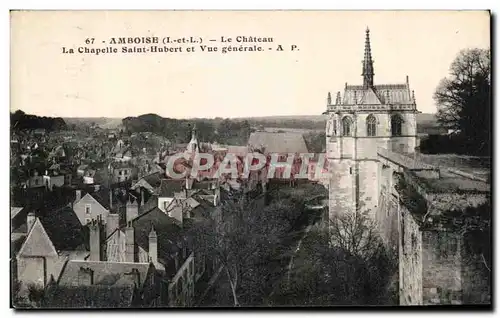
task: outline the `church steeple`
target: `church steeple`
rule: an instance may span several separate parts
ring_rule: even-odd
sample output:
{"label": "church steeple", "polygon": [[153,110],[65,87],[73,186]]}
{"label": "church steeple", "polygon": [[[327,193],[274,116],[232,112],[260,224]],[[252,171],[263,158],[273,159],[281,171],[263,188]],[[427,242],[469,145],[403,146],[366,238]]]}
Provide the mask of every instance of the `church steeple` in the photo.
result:
{"label": "church steeple", "polygon": [[370,38],[369,34],[370,32],[368,27],[366,30],[365,45],[362,77],[363,75],[363,86],[365,89],[373,86],[374,70],[373,66],[373,62],[371,53]]}
{"label": "church steeple", "polygon": [[193,124],[192,132],[192,136],[190,141],[187,147],[186,151],[189,153],[195,153],[199,151],[199,147],[197,137],[197,132],[196,123]]}
{"label": "church steeple", "polygon": [[195,140],[197,139],[196,132],[197,132],[196,123],[193,124],[192,133],[192,139]]}

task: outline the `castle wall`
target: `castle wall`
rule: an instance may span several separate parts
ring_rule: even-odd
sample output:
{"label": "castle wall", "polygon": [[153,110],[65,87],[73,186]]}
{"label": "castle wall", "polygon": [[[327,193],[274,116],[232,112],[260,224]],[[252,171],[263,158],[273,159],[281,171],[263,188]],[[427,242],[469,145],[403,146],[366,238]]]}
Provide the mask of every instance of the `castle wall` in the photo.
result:
{"label": "castle wall", "polygon": [[422,273],[423,301],[424,305],[451,304],[461,304],[461,299],[462,280],[461,275],[461,239],[457,234],[443,231],[424,231],[422,234]]}
{"label": "castle wall", "polygon": [[358,161],[358,168],[359,178],[358,182],[359,193],[360,207],[362,211],[369,210],[373,219],[375,219],[375,215],[378,203],[378,169],[378,163],[375,161]]}
{"label": "castle wall", "polygon": [[399,237],[400,241],[399,246],[399,271],[400,293],[400,305],[422,305],[424,301],[422,285],[423,276],[422,265],[422,260],[423,256],[422,249],[422,235],[417,224],[409,212],[405,207],[400,206],[400,218],[401,222],[400,226]]}
{"label": "castle wall", "polygon": [[461,270],[462,274],[462,299],[464,304],[491,304],[491,292],[490,288],[492,280],[491,273],[489,269],[486,266],[480,255],[472,255],[466,254],[463,248],[464,255]]}
{"label": "castle wall", "polygon": [[353,160],[347,159],[342,160],[334,159],[330,161],[330,167],[331,175],[329,191],[329,211],[330,217],[335,215],[348,213],[350,212],[354,212],[355,204],[355,165]]}

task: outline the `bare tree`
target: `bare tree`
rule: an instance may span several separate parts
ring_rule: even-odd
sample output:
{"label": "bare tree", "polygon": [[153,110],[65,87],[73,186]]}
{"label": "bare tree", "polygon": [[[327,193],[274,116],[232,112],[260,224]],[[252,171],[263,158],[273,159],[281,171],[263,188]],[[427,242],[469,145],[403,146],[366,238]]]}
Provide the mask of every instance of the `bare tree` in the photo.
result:
{"label": "bare tree", "polygon": [[[234,306],[240,306],[241,293],[248,294],[259,292],[251,289],[263,284],[261,278],[267,274],[261,271],[257,272],[256,267],[278,241],[283,227],[272,214],[266,213],[263,200],[249,200],[243,195],[235,200],[223,203],[213,215],[197,225],[194,231],[196,237],[194,247],[201,253],[209,257],[215,257],[226,276],[230,285]],[[255,284],[256,280],[260,284]]]}

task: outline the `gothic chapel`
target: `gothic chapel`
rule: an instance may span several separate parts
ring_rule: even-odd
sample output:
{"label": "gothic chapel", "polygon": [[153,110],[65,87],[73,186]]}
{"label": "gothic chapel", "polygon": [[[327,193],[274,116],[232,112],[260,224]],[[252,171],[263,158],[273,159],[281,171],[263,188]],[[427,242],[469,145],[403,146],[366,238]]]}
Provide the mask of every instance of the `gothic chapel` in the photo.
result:
{"label": "gothic chapel", "polygon": [[329,188],[330,195],[329,210],[330,216],[355,211],[370,211],[373,217],[376,210],[379,190],[378,185],[379,169],[377,153],[385,149],[402,153],[414,153],[417,141],[416,120],[417,109],[414,94],[410,89],[408,75],[405,83],[397,84],[374,84],[374,63],[372,59],[370,40],[370,32],[367,28],[365,38],[364,59],[362,63],[363,85],[350,85],[346,83],[343,95],[338,91],[334,102],[329,92],[327,99],[327,110],[324,114],[328,116],[326,131],[326,144],[328,162],[332,173]]}

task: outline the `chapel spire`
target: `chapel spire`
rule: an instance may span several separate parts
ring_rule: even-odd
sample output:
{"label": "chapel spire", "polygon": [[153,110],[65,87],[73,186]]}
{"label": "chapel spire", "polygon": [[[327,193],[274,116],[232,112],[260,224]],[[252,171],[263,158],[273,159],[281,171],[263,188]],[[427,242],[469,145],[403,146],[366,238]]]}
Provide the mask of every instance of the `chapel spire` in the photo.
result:
{"label": "chapel spire", "polygon": [[365,89],[373,86],[374,70],[373,66],[373,62],[371,53],[370,38],[370,32],[368,26],[366,30],[365,44],[364,55],[363,66],[363,70],[362,74],[363,78],[363,86]]}

